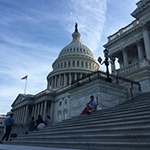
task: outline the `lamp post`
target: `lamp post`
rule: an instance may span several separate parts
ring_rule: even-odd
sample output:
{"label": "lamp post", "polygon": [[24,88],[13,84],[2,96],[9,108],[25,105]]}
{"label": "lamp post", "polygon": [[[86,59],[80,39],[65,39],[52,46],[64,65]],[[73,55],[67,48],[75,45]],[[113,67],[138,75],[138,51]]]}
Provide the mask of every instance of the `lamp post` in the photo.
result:
{"label": "lamp post", "polygon": [[106,68],[107,79],[106,77],[105,81],[110,82],[111,82],[111,78],[109,76],[109,67],[108,69],[109,63],[113,63],[112,64],[115,62],[116,58],[115,57],[111,57],[111,59],[108,54],[110,52],[108,51],[110,50],[106,49],[104,51],[103,50],[105,59],[102,63],[102,58],[100,57],[99,56],[98,61],[101,65],[105,64]]}

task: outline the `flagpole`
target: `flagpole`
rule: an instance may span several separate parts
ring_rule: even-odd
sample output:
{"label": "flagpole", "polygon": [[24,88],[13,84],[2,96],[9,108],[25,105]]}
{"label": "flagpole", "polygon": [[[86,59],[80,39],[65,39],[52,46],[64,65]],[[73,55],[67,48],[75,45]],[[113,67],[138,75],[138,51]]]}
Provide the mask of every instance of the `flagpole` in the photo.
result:
{"label": "flagpole", "polygon": [[27,82],[27,78],[26,80],[24,92],[24,94],[26,94]]}

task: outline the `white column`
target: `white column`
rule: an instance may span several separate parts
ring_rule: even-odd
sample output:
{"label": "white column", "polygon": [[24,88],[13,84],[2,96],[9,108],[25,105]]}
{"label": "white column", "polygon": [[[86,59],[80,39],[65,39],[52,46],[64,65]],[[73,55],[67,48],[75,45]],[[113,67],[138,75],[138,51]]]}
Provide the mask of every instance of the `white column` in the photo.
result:
{"label": "white column", "polygon": [[34,117],[37,118],[37,104],[35,104]]}
{"label": "white column", "polygon": [[77,73],[75,73],[75,82],[77,79]]}
{"label": "white column", "polygon": [[147,25],[146,25],[144,26],[143,27],[143,35],[145,48],[146,56],[146,58],[150,60],[150,39]]}
{"label": "white column", "polygon": [[21,112],[21,124],[23,124],[24,114],[24,107],[22,107]]}
{"label": "white column", "polygon": [[25,113],[24,120],[24,124],[27,125],[28,123],[28,105],[26,105],[25,108]]}
{"label": "white column", "polygon": [[16,118],[15,122],[18,123],[19,113],[17,108],[16,112],[17,110],[16,117]]}
{"label": "white column", "polygon": [[45,120],[46,114],[47,102],[46,100],[44,103],[44,104],[43,117],[44,121]]}
{"label": "white column", "polygon": [[53,122],[54,118],[54,102],[51,102],[51,105],[50,116]]}
{"label": "white column", "polygon": [[55,83],[54,87],[56,88],[57,86],[57,82],[56,84],[57,80],[57,74],[55,77]]}
{"label": "white column", "polygon": [[144,57],[144,50],[141,42],[139,42],[135,45],[137,45],[138,53],[138,55],[139,59],[143,59]]}
{"label": "white column", "polygon": [[111,68],[112,74],[115,70],[115,63],[111,64]]}
{"label": "white column", "polygon": [[24,105],[23,109],[23,113],[22,117],[23,115],[22,120],[22,124],[24,124],[25,115],[25,111],[26,107]]}
{"label": "white column", "polygon": [[51,77],[51,88],[53,88],[53,77]]}
{"label": "white column", "polygon": [[20,123],[21,113],[21,108],[19,108],[18,113],[19,111],[18,122],[20,125],[21,121]]}
{"label": "white column", "polygon": [[61,75],[59,73],[58,85],[59,88],[61,86],[60,81],[61,83]]}
{"label": "white column", "polygon": [[64,75],[64,86],[68,85],[67,84],[67,78],[65,73]]}
{"label": "white column", "polygon": [[34,111],[35,107],[33,104],[32,109],[32,113],[31,117],[35,116],[34,115]]}
{"label": "white column", "polygon": [[82,73],[80,73],[80,78],[82,78]]}
{"label": "white column", "polygon": [[40,103],[36,104],[38,105],[37,115],[41,115],[39,114],[40,112]]}
{"label": "white column", "polygon": [[128,59],[127,50],[124,49],[123,52],[123,56],[124,66],[127,66],[128,64]]}
{"label": "white column", "polygon": [[43,102],[41,102],[40,114],[42,117],[43,113]]}
{"label": "white column", "polygon": [[72,80],[71,73],[69,73],[69,84],[71,84]]}
{"label": "white column", "polygon": [[14,111],[16,111],[15,114],[15,123],[17,123],[17,118],[18,114],[17,113],[17,109]]}

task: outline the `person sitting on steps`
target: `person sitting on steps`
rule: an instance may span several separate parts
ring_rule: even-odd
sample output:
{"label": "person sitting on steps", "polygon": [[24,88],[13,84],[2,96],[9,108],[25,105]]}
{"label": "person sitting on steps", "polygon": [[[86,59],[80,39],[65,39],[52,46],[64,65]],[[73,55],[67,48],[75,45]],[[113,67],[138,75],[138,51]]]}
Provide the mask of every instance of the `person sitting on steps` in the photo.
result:
{"label": "person sitting on steps", "polygon": [[92,96],[90,96],[91,101],[85,105],[87,105],[87,115],[90,113],[89,110],[92,112],[95,112],[97,108],[97,103],[94,99],[94,98],[93,94]]}

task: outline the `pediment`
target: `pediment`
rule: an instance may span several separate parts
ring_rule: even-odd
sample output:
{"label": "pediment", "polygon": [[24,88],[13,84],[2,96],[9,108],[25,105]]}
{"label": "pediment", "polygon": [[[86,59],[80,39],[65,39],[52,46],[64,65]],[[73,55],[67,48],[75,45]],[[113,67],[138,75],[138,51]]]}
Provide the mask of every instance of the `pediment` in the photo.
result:
{"label": "pediment", "polygon": [[12,106],[14,106],[22,101],[26,98],[26,95],[24,94],[19,94],[13,103]]}

